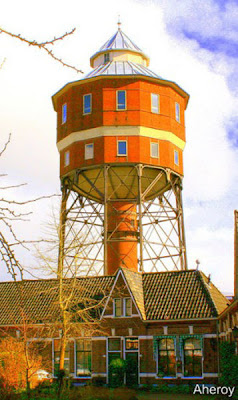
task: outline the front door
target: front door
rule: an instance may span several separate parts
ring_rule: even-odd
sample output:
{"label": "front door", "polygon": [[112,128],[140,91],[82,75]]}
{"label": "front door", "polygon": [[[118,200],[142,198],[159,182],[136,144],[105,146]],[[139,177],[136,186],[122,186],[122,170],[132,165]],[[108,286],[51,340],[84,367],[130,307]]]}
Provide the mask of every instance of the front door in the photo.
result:
{"label": "front door", "polygon": [[138,352],[126,352],[125,359],[126,357],[126,386],[133,386],[138,385]]}

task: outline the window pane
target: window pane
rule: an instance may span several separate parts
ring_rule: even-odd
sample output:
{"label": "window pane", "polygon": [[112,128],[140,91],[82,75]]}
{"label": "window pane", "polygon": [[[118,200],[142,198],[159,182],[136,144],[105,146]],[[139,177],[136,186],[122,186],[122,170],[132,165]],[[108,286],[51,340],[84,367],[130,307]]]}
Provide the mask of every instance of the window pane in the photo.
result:
{"label": "window pane", "polygon": [[174,340],[172,339],[166,338],[160,340],[158,346],[158,363],[159,371],[163,372],[165,376],[175,376],[176,374],[176,360],[175,349]]}
{"label": "window pane", "polygon": [[127,155],[127,142],[125,141],[118,141],[118,155]]}
{"label": "window pane", "polygon": [[120,351],[121,349],[121,339],[119,338],[109,338],[108,341],[108,351]]}
{"label": "window pane", "polygon": [[177,165],[179,165],[179,158],[178,153],[175,149],[174,154],[174,163]]}
{"label": "window pane", "polygon": [[104,63],[108,63],[109,61],[109,53],[105,53],[104,56]]}
{"label": "window pane", "polygon": [[65,155],[64,164],[66,166],[68,166],[70,163],[70,153],[68,150],[66,153],[65,151],[64,157]]}
{"label": "window pane", "polygon": [[176,121],[180,122],[180,105],[177,103],[175,103],[175,107]]}
{"label": "window pane", "polygon": [[91,111],[91,94],[87,94],[89,95],[84,95],[83,100],[84,98],[84,111],[83,109],[84,114],[90,113]]}
{"label": "window pane", "polygon": [[151,143],[151,157],[156,158],[160,157],[159,156],[158,143],[152,142]]}
{"label": "window pane", "polygon": [[151,97],[151,111],[154,113],[159,113],[159,95],[157,94],[153,94],[152,92]]}
{"label": "window pane", "polygon": [[118,317],[122,315],[122,299],[114,299],[114,304],[115,316]]}
{"label": "window pane", "polygon": [[85,147],[85,160],[89,159],[93,159],[94,157],[94,147],[93,143],[89,144],[86,144]]}
{"label": "window pane", "polygon": [[126,109],[126,92],[124,91],[117,91],[117,109],[122,110]]}
{"label": "window pane", "polygon": [[126,338],[125,340],[126,346],[126,350],[138,350],[138,338]]}
{"label": "window pane", "polygon": [[131,316],[132,314],[132,302],[131,298],[127,298],[126,300],[125,298],[125,315],[127,316]]}
{"label": "window pane", "polygon": [[89,339],[80,339],[76,341],[76,375],[79,376],[87,376],[91,374],[91,340]]}
{"label": "window pane", "polygon": [[62,123],[65,123],[67,119],[67,104],[64,104],[62,107]]}

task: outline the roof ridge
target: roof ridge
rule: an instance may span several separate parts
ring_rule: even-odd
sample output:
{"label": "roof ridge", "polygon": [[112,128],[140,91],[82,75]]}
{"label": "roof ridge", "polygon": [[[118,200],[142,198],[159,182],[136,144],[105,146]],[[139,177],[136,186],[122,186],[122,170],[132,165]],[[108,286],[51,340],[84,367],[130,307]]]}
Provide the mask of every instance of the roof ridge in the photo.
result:
{"label": "roof ridge", "polygon": [[204,277],[207,278],[205,274],[202,271],[198,270],[197,273],[198,271],[198,276],[199,276],[202,283],[204,287],[205,291],[212,303],[215,310],[217,314],[218,317],[219,313],[219,312],[215,302],[208,287],[208,285],[204,278]]}
{"label": "roof ridge", "polygon": [[[218,308],[215,300],[214,299],[213,295],[209,289],[209,285],[208,284],[205,280],[206,278],[208,281],[208,278],[203,271],[198,271],[204,284],[207,291],[209,295],[209,296],[213,303],[216,310],[218,316],[221,313]],[[213,289],[214,289],[218,292],[220,296],[222,296],[225,301],[226,299],[227,305],[227,306],[229,305],[229,301],[217,287],[216,285],[215,285],[211,282],[208,283],[211,284]]]}

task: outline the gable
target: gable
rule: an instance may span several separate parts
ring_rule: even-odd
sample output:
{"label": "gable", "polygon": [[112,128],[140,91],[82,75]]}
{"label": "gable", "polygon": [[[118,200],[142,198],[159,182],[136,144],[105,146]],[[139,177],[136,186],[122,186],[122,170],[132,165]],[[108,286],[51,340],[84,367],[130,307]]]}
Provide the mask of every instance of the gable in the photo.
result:
{"label": "gable", "polygon": [[128,284],[122,271],[120,270],[119,270],[115,279],[115,280],[114,284],[112,288],[103,312],[101,316],[106,318],[111,317],[115,317],[115,299],[120,299],[121,301],[122,313],[121,317],[130,317],[125,315],[126,299],[131,299],[132,309],[131,316],[141,316],[134,298],[130,288]]}

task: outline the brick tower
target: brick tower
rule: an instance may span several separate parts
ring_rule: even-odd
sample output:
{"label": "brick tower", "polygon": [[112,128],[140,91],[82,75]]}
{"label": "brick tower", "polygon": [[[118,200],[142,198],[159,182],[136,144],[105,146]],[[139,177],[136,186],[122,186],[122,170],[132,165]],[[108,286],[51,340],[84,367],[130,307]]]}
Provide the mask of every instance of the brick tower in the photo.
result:
{"label": "brick tower", "polygon": [[117,32],[91,57],[90,63],[93,70],[80,80],[68,83],[53,96],[54,109],[57,113],[57,144],[60,155],[60,173],[62,188],[60,239],[60,249],[69,270],[76,269],[78,274],[86,275],[103,274],[113,274],[120,266],[136,271],[153,271],[183,269],[187,268],[181,191],[183,174],[183,151],[185,144],[185,134],[184,113],[190,96],[175,83],[163,79],[149,69],[149,57],[123,33],[119,22]]}

